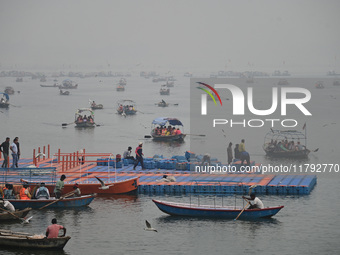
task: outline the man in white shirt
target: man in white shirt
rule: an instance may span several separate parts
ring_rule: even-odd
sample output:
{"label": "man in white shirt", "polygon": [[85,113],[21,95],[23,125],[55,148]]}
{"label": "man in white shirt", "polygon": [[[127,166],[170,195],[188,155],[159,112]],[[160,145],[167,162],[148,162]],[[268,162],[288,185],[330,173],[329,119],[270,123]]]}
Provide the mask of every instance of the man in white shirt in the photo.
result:
{"label": "man in white shirt", "polygon": [[252,194],[251,193],[250,198],[242,196],[242,198],[243,198],[247,200],[252,201],[250,206],[246,209],[264,209],[264,207],[263,203],[259,198],[254,195],[256,194]]}
{"label": "man in white shirt", "polygon": [[16,144],[17,140],[17,139],[16,137],[13,141],[13,142],[10,147],[10,149],[12,153],[13,162],[11,163],[13,163],[11,167],[13,168],[17,167],[18,157],[18,149]]}
{"label": "man in white shirt", "polygon": [[15,212],[15,208],[9,201],[5,200],[4,201],[1,197],[0,200],[0,206],[1,206],[5,209],[11,212]]}

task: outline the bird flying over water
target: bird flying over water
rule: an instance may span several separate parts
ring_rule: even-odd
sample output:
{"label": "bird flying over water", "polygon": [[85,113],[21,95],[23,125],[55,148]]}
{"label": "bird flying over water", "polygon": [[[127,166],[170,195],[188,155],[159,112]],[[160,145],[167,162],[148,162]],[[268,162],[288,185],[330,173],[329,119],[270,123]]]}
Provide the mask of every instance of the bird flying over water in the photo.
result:
{"label": "bird flying over water", "polygon": [[150,231],[158,232],[156,229],[152,228],[150,223],[146,220],[146,228],[143,228],[145,229],[143,230]]}
{"label": "bird flying over water", "polygon": [[22,220],[22,223],[24,223],[28,224],[29,222],[33,217],[34,216],[29,216],[31,217],[25,218],[20,219]]}
{"label": "bird flying over water", "polygon": [[104,190],[111,188],[110,187],[114,185],[114,184],[109,185],[105,185],[105,183],[99,178],[95,176],[96,179],[101,183],[101,187],[98,188]]}

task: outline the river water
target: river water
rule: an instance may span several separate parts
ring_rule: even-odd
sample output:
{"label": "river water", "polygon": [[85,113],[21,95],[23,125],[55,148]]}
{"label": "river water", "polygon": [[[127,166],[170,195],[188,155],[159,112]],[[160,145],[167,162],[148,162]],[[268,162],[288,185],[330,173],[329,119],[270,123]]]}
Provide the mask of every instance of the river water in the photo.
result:
{"label": "river water", "polygon": [[[247,253],[270,254],[339,254],[340,203],[336,197],[339,191],[339,173],[318,173],[318,183],[309,196],[260,196],[266,206],[284,205],[285,207],[273,219],[256,221],[242,221],[169,217],[159,210],[152,202],[152,198],[183,202],[191,202],[221,203],[222,198],[213,196],[167,196],[127,195],[96,198],[87,208],[67,210],[56,210],[34,211],[29,214],[34,216],[30,224],[24,225],[20,223],[0,224],[0,228],[39,234],[44,233],[52,218],[56,217],[60,223],[67,228],[67,234],[72,237],[63,252],[42,252],[0,248],[0,254],[194,254],[242,254]],[[155,143],[143,136],[149,135],[152,120],[157,117],[177,117],[183,122],[185,132],[190,133],[190,102],[189,79],[178,75],[170,96],[159,96],[160,83],[154,83],[150,80],[134,75],[126,79],[128,83],[125,92],[116,92],[115,87],[120,78],[98,78],[74,79],[79,85],[78,89],[70,91],[70,96],[60,96],[57,88],[41,88],[38,81],[25,77],[22,83],[15,82],[15,78],[0,78],[0,91],[6,86],[12,86],[17,91],[21,91],[10,97],[11,107],[0,114],[0,130],[1,138],[19,136],[23,159],[32,157],[32,149],[51,144],[51,153],[56,153],[59,148],[64,152],[72,152],[85,148],[87,152],[122,153],[129,146],[136,147],[140,141],[144,141],[144,154],[151,157],[155,154],[161,154],[165,156],[183,155],[186,150],[199,151],[206,143],[206,137],[193,137],[180,144]],[[295,163],[328,163],[339,164],[339,108],[340,88],[333,86],[332,79],[323,77],[325,89],[315,89],[313,80],[295,85],[310,89],[313,103],[310,107],[314,117],[308,121],[309,148],[319,148],[318,153],[311,153],[307,161],[291,161]],[[292,162],[267,159],[262,150],[263,137],[268,132],[268,128],[256,130],[254,134],[236,136],[230,132],[226,138],[234,143],[243,138],[247,139],[247,149],[255,162],[277,164]],[[95,121],[99,126],[92,129],[80,130],[71,125],[63,128],[61,123],[72,123],[77,108],[88,107],[89,98],[104,105],[104,110],[95,110]],[[139,112],[134,116],[125,117],[116,114],[115,109],[119,99],[131,99],[136,101]],[[223,198],[225,203],[243,205],[240,196],[227,196]],[[170,103],[180,105],[161,108],[154,105],[162,99]],[[158,232],[143,231],[147,219]],[[225,151],[215,151],[215,156],[225,163]],[[266,87],[259,85],[259,90],[265,92]],[[54,84],[51,77],[47,83]],[[195,146],[189,147],[194,140]]]}

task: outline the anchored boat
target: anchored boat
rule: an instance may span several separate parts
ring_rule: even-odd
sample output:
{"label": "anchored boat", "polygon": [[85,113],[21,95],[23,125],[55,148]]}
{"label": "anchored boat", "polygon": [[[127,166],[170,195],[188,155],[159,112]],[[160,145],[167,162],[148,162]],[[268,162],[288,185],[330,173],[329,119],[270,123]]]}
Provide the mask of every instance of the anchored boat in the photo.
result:
{"label": "anchored boat", "polygon": [[174,118],[169,118],[161,117],[153,120],[152,124],[152,128],[151,135],[154,140],[163,141],[183,141],[186,135],[181,132],[180,127],[183,127],[183,124],[178,119]]}
{"label": "anchored boat", "polygon": [[[170,215],[177,216],[201,217],[214,218],[227,218],[234,219],[240,214],[244,207],[229,206],[199,205],[190,204],[186,203],[178,203],[156,200],[152,200],[161,211]],[[248,219],[269,218],[277,214],[284,206],[275,207],[260,209],[245,209],[240,216],[239,219]]]}
{"label": "anchored boat", "polygon": [[22,210],[17,210],[14,212],[8,213],[10,212],[4,212],[0,213],[0,222],[3,221],[14,220],[18,220],[18,216],[19,218],[23,218],[33,209],[31,208],[26,208]]}

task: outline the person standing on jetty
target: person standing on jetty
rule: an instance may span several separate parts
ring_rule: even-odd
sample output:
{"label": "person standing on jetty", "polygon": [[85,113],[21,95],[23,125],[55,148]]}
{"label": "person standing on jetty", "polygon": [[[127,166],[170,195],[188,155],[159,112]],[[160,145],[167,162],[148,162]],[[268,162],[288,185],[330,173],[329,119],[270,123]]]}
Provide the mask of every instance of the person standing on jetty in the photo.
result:
{"label": "person standing on jetty", "polygon": [[64,187],[64,181],[66,178],[67,177],[63,174],[60,178],[61,179],[57,181],[54,191],[56,199],[59,199],[61,197],[62,191]]}
{"label": "person standing on jetty", "polygon": [[2,168],[8,168],[9,166],[8,158],[9,152],[9,148],[10,146],[9,141],[10,143],[10,139],[8,136],[5,141],[0,145],[0,151],[3,153],[4,159],[2,166]]}
{"label": "person standing on jetty", "polygon": [[13,142],[10,147],[10,149],[12,153],[13,162],[12,163],[12,168],[17,167],[18,155],[18,149],[16,144],[17,140],[17,139],[16,137],[13,141]]}
{"label": "person standing on jetty", "polygon": [[232,161],[233,157],[232,150],[232,143],[230,142],[228,147],[227,150],[228,161],[228,165],[230,165]]}
{"label": "person standing on jetty", "polygon": [[20,140],[18,139],[20,138],[16,137],[15,138],[16,141],[15,141],[17,148],[18,152],[17,153],[17,159],[16,166],[18,169],[18,164],[20,157],[21,153],[20,149],[20,145],[18,141]]}
{"label": "person standing on jetty", "polygon": [[143,157],[144,155],[142,151],[142,147],[143,143],[141,142],[140,142],[138,147],[137,147],[135,151],[136,155],[136,160],[133,168],[135,171],[137,164],[138,166],[139,161],[141,163],[142,169],[143,170],[145,170],[143,162]]}
{"label": "person standing on jetty", "polygon": [[241,165],[242,167],[245,160],[246,161],[246,165],[249,166],[250,166],[250,157],[249,153],[245,150],[245,140],[243,139],[242,138],[241,142],[238,147],[240,155]]}

